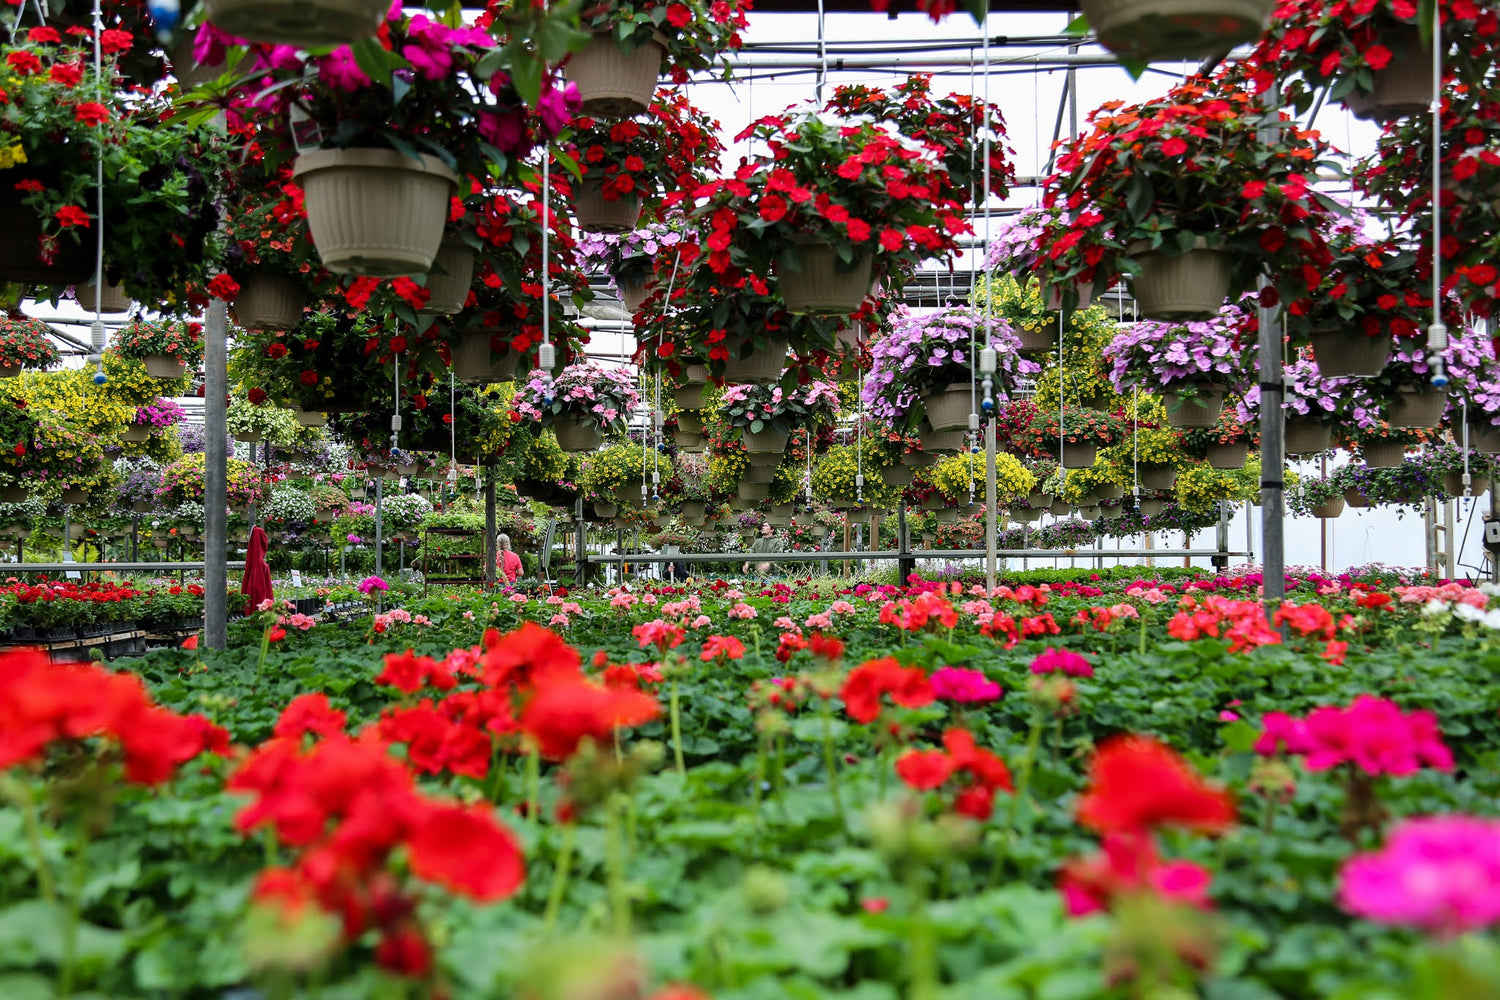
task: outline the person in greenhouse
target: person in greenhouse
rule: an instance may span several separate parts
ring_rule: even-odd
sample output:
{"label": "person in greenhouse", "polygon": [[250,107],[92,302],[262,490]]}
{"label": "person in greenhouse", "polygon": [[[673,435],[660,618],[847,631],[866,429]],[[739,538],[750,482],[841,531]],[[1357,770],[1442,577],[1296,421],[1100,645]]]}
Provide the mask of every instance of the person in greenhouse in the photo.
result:
{"label": "person in greenhouse", "polygon": [[513,551],[511,540],[508,534],[502,532],[498,534],[497,545],[498,552],[497,561],[497,566],[507,583],[514,583],[522,572],[522,562],[518,554]]}
{"label": "person in greenhouse", "polygon": [[[752,543],[750,551],[753,554],[773,553],[782,551],[782,541],[774,532],[772,525],[768,522],[762,522],[760,534]],[[772,563],[768,561],[762,561],[755,564],[756,572],[762,576],[769,575]],[[750,572],[750,562],[747,561],[742,568],[742,572],[746,573]]]}

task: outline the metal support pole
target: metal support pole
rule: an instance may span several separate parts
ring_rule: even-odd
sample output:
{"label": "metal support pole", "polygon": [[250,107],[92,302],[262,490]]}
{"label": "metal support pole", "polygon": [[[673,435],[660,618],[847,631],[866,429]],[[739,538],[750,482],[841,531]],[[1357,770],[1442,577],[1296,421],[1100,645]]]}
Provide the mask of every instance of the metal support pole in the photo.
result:
{"label": "metal support pole", "polygon": [[575,503],[574,517],[576,530],[575,549],[575,581],[578,586],[582,586],[587,583],[590,569],[587,550],[587,530],[584,509],[584,499],[580,496]]}
{"label": "metal support pole", "polygon": [[384,479],[382,475],[375,481],[375,508],[374,512],[375,528],[375,554],[374,575],[383,577],[383,519],[382,515],[383,485]]}
{"label": "metal support pole", "polygon": [[899,502],[897,513],[898,523],[897,527],[898,539],[898,585],[905,585],[910,578],[915,572],[915,558],[910,549],[910,545],[906,503],[904,499]]}
{"label": "metal support pole", "polygon": [[[1262,528],[1263,568],[1263,593],[1268,620],[1285,596],[1284,513],[1283,505],[1285,464],[1283,403],[1284,391],[1281,359],[1283,334],[1279,308],[1259,308],[1259,340]],[[1270,283],[1262,277],[1261,287]]]}
{"label": "metal support pole", "polygon": [[485,525],[486,535],[484,580],[487,587],[494,587],[497,581],[496,564],[498,556],[496,494],[494,477],[486,474],[484,486]]}
{"label": "metal support pole", "polygon": [[991,418],[985,429],[986,479],[986,572],[987,588],[991,591],[995,590],[997,577],[997,543],[998,523],[997,500],[997,446],[995,421]]}
{"label": "metal support pole", "polygon": [[1229,549],[1229,501],[1219,501],[1219,520],[1216,532],[1216,546],[1218,554],[1211,557],[1211,565],[1217,570],[1221,572],[1227,569],[1229,561],[1228,553]]}
{"label": "metal support pole", "polygon": [[205,638],[208,649],[223,650],[227,647],[227,527],[226,523],[227,485],[227,302],[214,297],[210,303],[206,314],[205,409]]}

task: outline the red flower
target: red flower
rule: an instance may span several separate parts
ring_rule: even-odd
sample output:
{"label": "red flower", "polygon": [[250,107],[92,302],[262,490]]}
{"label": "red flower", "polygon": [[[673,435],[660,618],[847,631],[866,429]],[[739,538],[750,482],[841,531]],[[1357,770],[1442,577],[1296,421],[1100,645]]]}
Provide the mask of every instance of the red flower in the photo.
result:
{"label": "red flower", "polygon": [[84,102],[75,106],[74,111],[75,120],[90,127],[97,126],[110,119],[109,109],[104,105],[94,102]]}
{"label": "red flower", "polygon": [[56,210],[54,214],[61,226],[65,228],[77,226],[90,227],[90,218],[86,211],[76,205],[64,205]]}
{"label": "red flower", "polygon": [[28,30],[27,37],[30,42],[38,44],[53,43],[59,43],[63,40],[56,29],[48,26],[40,26]]}
{"label": "red flower", "polygon": [[319,383],[319,378],[316,371],[309,369],[301,372],[299,376],[299,380],[302,385],[309,387],[315,386]]}
{"label": "red flower", "polygon": [[[516,630],[503,636],[488,632],[483,662],[482,675],[485,685],[492,688],[515,686],[524,688],[539,684],[542,679],[556,675],[581,676],[581,660],[576,650],[555,633],[532,622],[525,622]],[[494,641],[487,640],[493,634]]]}
{"label": "red flower", "polygon": [[48,74],[49,80],[62,86],[69,88],[76,86],[81,81],[84,71],[81,62],[59,63],[50,67]]}
{"label": "red flower", "polygon": [[131,48],[134,39],[130,32],[118,29],[105,29],[100,36],[101,50],[106,54],[112,54],[126,52]]}
{"label": "red flower", "polygon": [[274,736],[295,739],[299,739],[307,733],[325,737],[343,734],[346,721],[346,714],[332,708],[325,693],[320,692],[301,694],[292,700],[283,711],[274,729]]}
{"label": "red flower", "polygon": [[40,71],[42,65],[40,60],[34,53],[24,50],[19,50],[7,54],[6,63],[21,77],[32,75]]}
{"label": "red flower", "polygon": [[735,637],[729,636],[711,635],[705,640],[700,659],[705,662],[711,662],[717,660],[735,660],[743,658],[745,651],[745,645]]}
{"label": "red flower", "polygon": [[1102,852],[1089,858],[1068,860],[1062,868],[1059,885],[1069,914],[1078,917],[1110,908],[1120,894],[1145,891],[1161,897],[1205,909],[1209,908],[1208,889],[1211,877],[1206,870],[1189,861],[1161,862],[1149,835],[1109,834],[1103,839]]}
{"label": "red flower", "polygon": [[1134,833],[1171,825],[1209,833],[1221,833],[1235,822],[1235,810],[1231,794],[1206,783],[1170,748],[1147,737],[1126,734],[1106,741],[1096,752],[1090,764],[1090,786],[1076,804],[1079,821],[1099,833]]}
{"label": "red flower", "polygon": [[419,877],[482,902],[494,902],[513,896],[524,881],[525,869],[522,853],[513,835],[495,820],[492,810],[486,805],[462,806],[452,805],[432,810],[406,840],[411,871]]}
{"label": "red flower", "polygon": [[904,707],[915,708],[930,704],[935,698],[924,671],[917,667],[905,668],[891,656],[869,661],[852,670],[839,692],[849,716],[862,723],[870,723],[880,714],[882,696],[889,694],[893,702]]}
{"label": "red flower", "polygon": [[180,648],[187,650],[197,650],[199,643],[199,636],[195,634],[189,637],[182,642]]}
{"label": "red flower", "polygon": [[286,344],[280,341],[274,341],[266,346],[265,355],[273,360],[282,358],[286,356],[289,350]]}
{"label": "red flower", "polygon": [[207,290],[212,297],[228,301],[233,300],[240,292],[240,285],[231,277],[227,274],[218,274],[208,282]]}
{"label": "red flower", "polygon": [[677,2],[669,5],[666,12],[666,20],[672,27],[682,28],[690,24],[693,19],[692,10],[685,4]]}
{"label": "red flower", "polygon": [[610,689],[593,684],[580,676],[555,674],[543,677],[533,697],[528,701],[519,718],[520,728],[531,737],[543,757],[550,760],[563,760],[573,755],[586,738],[600,745],[608,742],[616,728],[639,725],[654,719],[660,712],[656,699],[637,691]]}
{"label": "red flower", "polygon": [[265,402],[268,397],[266,391],[259,387],[253,387],[247,391],[247,399],[252,405],[259,406]]}
{"label": "red flower", "polygon": [[929,751],[909,750],[896,761],[895,768],[899,777],[909,786],[920,791],[928,791],[941,787],[952,774],[954,769],[947,754],[942,751]]}

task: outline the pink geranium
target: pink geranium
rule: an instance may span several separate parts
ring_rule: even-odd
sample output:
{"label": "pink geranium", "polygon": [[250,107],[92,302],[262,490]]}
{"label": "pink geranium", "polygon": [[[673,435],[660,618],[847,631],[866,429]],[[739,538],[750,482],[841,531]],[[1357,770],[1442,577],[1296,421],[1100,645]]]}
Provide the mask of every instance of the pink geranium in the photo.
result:
{"label": "pink geranium", "polygon": [[1447,772],[1453,768],[1452,754],[1443,741],[1434,715],[1421,709],[1405,713],[1392,701],[1361,694],[1346,709],[1324,705],[1301,720],[1278,712],[1267,713],[1263,720],[1263,732],[1254,749],[1267,756],[1284,749],[1289,754],[1303,756],[1309,771],[1324,771],[1349,762],[1370,775],[1409,775],[1424,766]]}
{"label": "pink geranium", "polygon": [[1060,672],[1068,676],[1090,678],[1094,675],[1093,668],[1085,657],[1069,650],[1049,647],[1033,660],[1030,667],[1031,673],[1040,674]]}
{"label": "pink geranium", "polygon": [[1500,820],[1460,816],[1435,816],[1407,820],[1397,826],[1382,850],[1353,856],[1340,871],[1340,902],[1347,911],[1377,922],[1414,926],[1433,934],[1448,936],[1485,928],[1500,921]]}
{"label": "pink geranium", "polygon": [[991,681],[979,670],[945,666],[933,672],[929,678],[934,694],[938,699],[963,704],[993,702],[1003,697],[1003,689],[996,683]]}

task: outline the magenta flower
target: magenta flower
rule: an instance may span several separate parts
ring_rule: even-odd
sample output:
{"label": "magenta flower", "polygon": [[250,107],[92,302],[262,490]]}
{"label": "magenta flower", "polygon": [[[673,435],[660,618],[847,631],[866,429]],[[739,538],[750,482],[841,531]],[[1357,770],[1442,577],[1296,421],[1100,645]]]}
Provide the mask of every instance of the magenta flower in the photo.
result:
{"label": "magenta flower", "polygon": [[1303,756],[1309,771],[1325,771],[1349,762],[1370,775],[1408,775],[1425,766],[1450,772],[1454,762],[1432,713],[1421,709],[1406,713],[1390,700],[1360,694],[1347,708],[1325,706],[1316,709],[1302,721],[1277,712],[1268,713],[1263,720],[1264,731],[1255,748],[1261,754],[1273,754],[1284,747],[1289,754]]}
{"label": "magenta flower", "polygon": [[381,577],[372,575],[361,580],[357,587],[360,592],[368,596],[377,591],[385,592],[389,590],[389,585]]}
{"label": "magenta flower", "polygon": [[330,87],[347,92],[354,92],[371,85],[372,81],[358,66],[349,46],[345,45],[335,49],[327,55],[317,60],[319,80]]}
{"label": "magenta flower", "polygon": [[983,672],[978,670],[945,666],[933,672],[929,679],[934,695],[939,699],[962,704],[994,702],[1004,696],[1001,686],[987,679]]}
{"label": "magenta flower", "polygon": [[1036,657],[1030,665],[1031,672],[1037,674],[1046,674],[1056,672],[1061,672],[1068,676],[1090,678],[1094,676],[1093,668],[1085,657],[1069,650],[1049,647]]}
{"label": "magenta flower", "polygon": [[1340,872],[1340,904],[1349,912],[1377,922],[1413,926],[1435,935],[1448,936],[1484,928],[1500,921],[1500,820],[1455,815],[1414,818],[1398,824],[1382,850],[1352,856]]}

